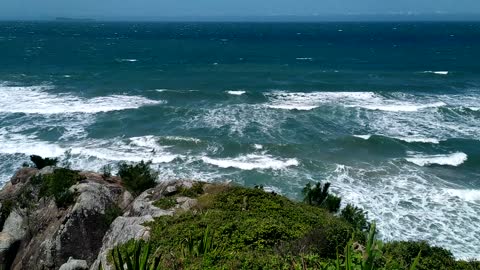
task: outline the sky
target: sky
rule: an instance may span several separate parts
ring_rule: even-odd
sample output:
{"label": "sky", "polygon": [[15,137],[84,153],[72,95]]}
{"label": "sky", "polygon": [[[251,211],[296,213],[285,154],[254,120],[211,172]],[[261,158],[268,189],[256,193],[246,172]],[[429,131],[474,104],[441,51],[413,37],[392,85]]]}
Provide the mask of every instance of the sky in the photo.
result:
{"label": "sky", "polygon": [[200,16],[205,17],[214,16],[308,16],[382,14],[386,15],[413,14],[452,14],[473,13],[480,14],[480,0],[0,0],[0,19],[18,19],[62,17],[85,17],[101,19],[128,18],[156,18],[167,17]]}

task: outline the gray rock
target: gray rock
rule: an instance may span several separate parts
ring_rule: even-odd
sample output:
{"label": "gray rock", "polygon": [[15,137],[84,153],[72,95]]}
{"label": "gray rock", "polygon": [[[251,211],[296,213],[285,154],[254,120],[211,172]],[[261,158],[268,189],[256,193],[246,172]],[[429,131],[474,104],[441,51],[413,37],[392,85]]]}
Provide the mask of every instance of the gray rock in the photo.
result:
{"label": "gray rock", "polygon": [[10,213],[4,224],[3,230],[0,234],[0,264],[4,264],[7,262],[11,262],[14,260],[15,252],[14,252],[19,244],[24,238],[26,235],[26,229],[23,217],[15,210]]}
{"label": "gray rock", "polygon": [[88,270],[88,266],[86,261],[84,260],[76,260],[71,257],[70,257],[67,262],[60,267],[59,270]]}
{"label": "gray rock", "polygon": [[38,170],[38,175],[42,175],[51,174],[55,171],[56,167],[52,166],[48,166],[43,168],[39,171]]}
{"label": "gray rock", "polygon": [[150,236],[150,229],[142,224],[148,222],[153,221],[153,217],[149,215],[138,217],[118,217],[111,225],[109,231],[105,235],[102,242],[103,243],[96,261],[92,265],[90,269],[97,270],[99,263],[102,263],[103,269],[107,270],[113,268],[108,264],[107,259],[108,252],[114,247],[121,244],[125,243],[132,239],[140,240],[138,239],[148,240]]}

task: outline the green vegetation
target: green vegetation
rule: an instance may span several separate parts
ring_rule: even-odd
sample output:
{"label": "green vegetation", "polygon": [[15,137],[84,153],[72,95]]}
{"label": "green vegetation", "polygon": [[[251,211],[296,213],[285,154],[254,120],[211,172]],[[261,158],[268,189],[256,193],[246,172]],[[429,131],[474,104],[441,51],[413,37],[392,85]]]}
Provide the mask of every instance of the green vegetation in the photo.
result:
{"label": "green vegetation", "polygon": [[107,228],[108,227],[112,224],[112,223],[117,217],[122,215],[123,212],[122,209],[115,204],[113,204],[105,209],[104,221]]}
{"label": "green vegetation", "polygon": [[165,210],[170,209],[176,205],[176,201],[175,198],[167,197],[163,198],[162,198],[153,203],[153,205],[157,207]]}
{"label": "green vegetation", "polygon": [[44,167],[51,166],[56,166],[58,162],[58,159],[56,158],[43,158],[39,156],[35,155],[31,155],[30,158],[31,162],[34,164],[35,168],[39,169],[43,169]]}
{"label": "green vegetation", "polygon": [[15,202],[11,200],[7,199],[2,201],[0,209],[0,232],[6,220],[12,211],[15,206]]}
{"label": "green vegetation", "polygon": [[324,208],[333,213],[337,212],[340,208],[341,198],[340,198],[329,193],[330,182],[323,185],[319,182],[312,186],[309,182],[305,187],[302,192],[304,196],[304,201],[310,205],[318,206]]}
{"label": "green vegetation", "polygon": [[[116,270],[157,270],[161,259],[161,255],[152,253],[151,245],[150,243],[146,244],[142,241],[135,242],[132,250],[125,251],[125,254],[122,254],[118,248],[112,250],[111,255],[115,269]],[[100,263],[99,270],[104,269]]]}
{"label": "green vegetation", "polygon": [[51,174],[40,176],[34,179],[32,179],[32,183],[37,183],[41,184],[39,196],[42,197],[53,197],[58,207],[62,208],[67,207],[73,203],[75,198],[75,194],[68,189],[78,182],[84,179],[83,177],[79,175],[77,171],[72,170],[63,168],[58,168]]}
{"label": "green vegetation", "polygon": [[[161,217],[148,224],[151,228],[151,244],[162,254],[161,269],[281,269],[291,264],[291,258],[297,258],[301,252],[301,248],[295,241],[306,237],[311,231],[316,231],[318,241],[322,242],[322,248],[317,249],[325,259],[335,259],[337,247],[344,247],[351,237],[353,229],[350,225],[342,220],[331,215],[324,209],[290,201],[284,197],[265,192],[259,189],[251,189],[239,187],[215,186],[205,186],[206,193],[200,194],[196,193],[198,205],[194,211],[183,212],[171,217]],[[126,254],[127,250],[131,250],[135,243],[132,241],[120,247],[122,254]],[[314,251],[317,242],[312,241],[307,248]],[[293,253],[286,247],[293,246],[298,247]],[[190,188],[189,192],[196,190],[200,191],[200,187]]]}
{"label": "green vegetation", "polygon": [[138,195],[142,192],[146,190],[155,186],[158,175],[150,168],[151,162],[147,162],[141,161],[140,163],[131,165],[126,163],[121,163],[117,166],[119,167],[118,174],[121,177],[124,187],[128,189],[134,195]]}
{"label": "green vegetation", "polygon": [[349,204],[347,204],[347,206],[343,209],[342,210],[340,216],[353,226],[355,228],[360,231],[365,231],[369,229],[370,225],[370,224],[367,219],[367,213],[365,212],[361,209],[353,205]]}
{"label": "green vegetation", "polygon": [[103,180],[107,180],[108,179],[112,176],[112,171],[113,169],[111,165],[109,164],[102,166],[101,170],[102,178]]}
{"label": "green vegetation", "polygon": [[[443,269],[477,270],[479,263],[456,261],[448,251],[420,242],[406,242],[384,243],[376,239],[376,224],[369,224],[364,211],[350,204],[341,211],[340,216],[335,216],[320,203],[313,204],[294,202],[282,196],[266,192],[259,188],[253,189],[233,186],[205,184],[200,188],[180,189],[175,193],[155,203],[159,205],[167,205],[177,197],[187,194],[197,198],[199,204],[190,211],[180,211],[173,216],[162,216],[147,224],[151,229],[150,248],[155,249],[159,261],[156,269],[289,269],[348,270],[406,270]],[[132,240],[116,249],[116,255],[110,256],[110,261],[121,256],[125,258],[135,253],[138,242]],[[316,185],[323,191],[329,189],[320,185]],[[318,201],[312,196],[312,201]]]}

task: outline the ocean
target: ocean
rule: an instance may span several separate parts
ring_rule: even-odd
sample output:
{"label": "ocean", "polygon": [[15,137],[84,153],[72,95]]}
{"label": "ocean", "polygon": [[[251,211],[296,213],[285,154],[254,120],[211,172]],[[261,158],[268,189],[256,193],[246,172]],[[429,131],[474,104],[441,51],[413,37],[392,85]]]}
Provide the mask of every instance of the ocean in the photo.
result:
{"label": "ocean", "polygon": [[31,154],[59,158],[74,168],[99,171],[102,166],[127,161],[151,160],[162,181],[181,178],[211,181],[228,181],[247,186],[262,185],[267,189],[300,200],[302,187],[308,182],[327,181],[332,183],[332,191],[343,198],[343,204],[352,203],[366,210],[370,219],[377,221],[381,237],[386,240],[423,240],[448,249],[458,258],[479,258],[480,248],[480,23],[403,22],[399,23],[147,23],[70,22],[0,22],[0,184],[4,184]]}

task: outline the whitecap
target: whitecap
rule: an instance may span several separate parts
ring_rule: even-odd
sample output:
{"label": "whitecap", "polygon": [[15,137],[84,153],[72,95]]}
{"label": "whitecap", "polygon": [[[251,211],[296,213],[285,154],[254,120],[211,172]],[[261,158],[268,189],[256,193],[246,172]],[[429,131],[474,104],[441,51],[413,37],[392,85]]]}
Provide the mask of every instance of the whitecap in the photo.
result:
{"label": "whitecap", "polygon": [[464,163],[468,158],[467,154],[460,152],[455,153],[442,155],[414,155],[410,157],[406,158],[407,161],[415,164],[419,166],[439,165],[446,166],[458,166]]}
{"label": "whitecap", "polygon": [[202,157],[202,161],[208,164],[214,165],[223,168],[237,168],[243,170],[266,169],[280,170],[292,166],[298,166],[299,164],[298,159],[281,159],[273,157],[269,155],[248,154],[244,156],[240,156],[236,158],[230,158],[216,159],[208,157]]}
{"label": "whitecap", "polygon": [[355,137],[360,138],[366,140],[370,139],[372,135],[352,135]]}
{"label": "whitecap", "polygon": [[314,59],[310,57],[297,57],[296,60],[311,61]]}
{"label": "whitecap", "polygon": [[136,62],[139,60],[137,59],[117,59],[118,62]]}
{"label": "whitecap", "polygon": [[259,144],[255,144],[253,145],[255,149],[259,150],[263,149],[263,145]]}
{"label": "whitecap", "polygon": [[425,143],[439,144],[440,142],[440,140],[439,139],[431,138],[413,137],[393,137],[396,139],[410,143],[414,142]]}
{"label": "whitecap", "polygon": [[474,202],[479,202],[480,200],[480,190],[466,189],[446,189],[446,192],[451,195],[454,196],[455,196],[464,200]]}
{"label": "whitecap", "polygon": [[422,73],[427,73],[439,75],[448,75],[449,73],[449,71],[425,71]]}
{"label": "whitecap", "polygon": [[239,96],[245,94],[246,92],[247,91],[239,90],[230,90],[226,92],[231,95],[235,95]]}
{"label": "whitecap", "polygon": [[388,104],[384,105],[380,104],[368,105],[347,105],[350,107],[360,107],[371,110],[376,110],[394,112],[414,112],[425,109],[430,108],[434,108],[446,106],[446,103],[442,102],[434,102],[436,103],[426,104],[414,104],[406,103]]}
{"label": "whitecap", "polygon": [[15,113],[38,114],[53,114],[76,113],[96,113],[131,109],[135,109],[144,106],[165,103],[165,101],[157,100],[153,100],[140,96],[115,95],[96,97],[88,99],[68,94],[55,94],[48,91],[53,90],[53,86],[31,86],[25,87],[5,86],[0,88],[0,112]]}

